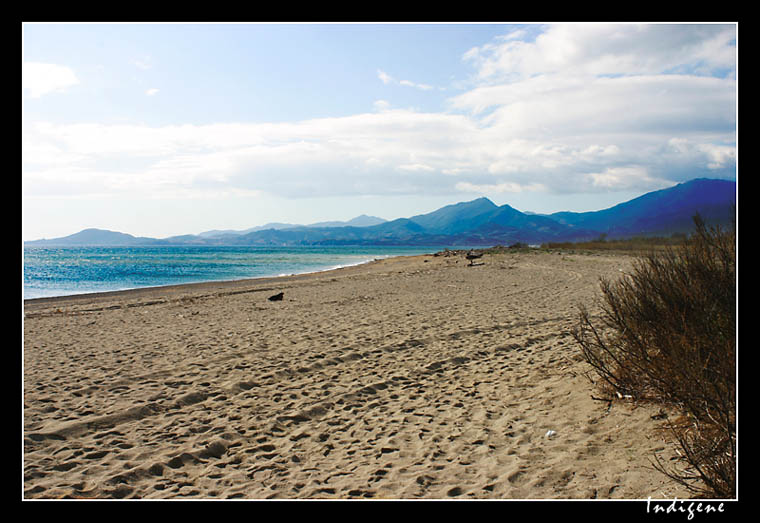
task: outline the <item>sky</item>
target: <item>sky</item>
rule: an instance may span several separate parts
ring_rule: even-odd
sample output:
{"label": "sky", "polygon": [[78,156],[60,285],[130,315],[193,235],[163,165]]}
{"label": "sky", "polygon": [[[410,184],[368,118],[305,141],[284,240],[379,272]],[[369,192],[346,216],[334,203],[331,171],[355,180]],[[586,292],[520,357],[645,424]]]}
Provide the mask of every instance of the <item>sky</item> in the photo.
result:
{"label": "sky", "polygon": [[28,240],[65,236],[92,227],[157,238],[221,229],[241,230],[271,222],[300,223],[348,219],[363,214],[392,219],[430,212],[445,205],[485,197],[525,212],[594,211],[698,177],[737,180],[737,24],[489,23],[207,23],[24,23],[22,31],[22,238]]}

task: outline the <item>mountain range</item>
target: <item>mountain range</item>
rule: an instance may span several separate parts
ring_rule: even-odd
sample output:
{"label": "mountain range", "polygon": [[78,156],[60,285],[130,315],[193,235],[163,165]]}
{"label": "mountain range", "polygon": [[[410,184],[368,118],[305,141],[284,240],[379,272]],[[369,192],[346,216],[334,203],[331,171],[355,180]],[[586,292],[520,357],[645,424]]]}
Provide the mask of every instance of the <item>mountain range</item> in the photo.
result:
{"label": "mountain range", "polygon": [[253,227],[245,230],[212,230],[199,233],[198,236],[205,238],[214,238],[229,235],[241,235],[257,231],[271,229],[281,230],[305,227],[311,228],[328,227],[340,227],[349,226],[362,227],[380,224],[388,221],[381,218],[369,216],[363,214],[348,221],[333,221],[319,222],[307,225],[303,225],[273,222],[260,226]]}
{"label": "mountain range", "polygon": [[307,225],[273,223],[240,231],[216,230],[161,239],[138,237],[123,233],[96,229],[87,229],[65,237],[24,242],[28,246],[96,246],[226,245],[235,246],[359,245],[475,246],[510,245],[517,242],[533,244],[555,241],[584,241],[604,235],[609,239],[639,236],[667,236],[677,233],[687,233],[693,230],[693,217],[697,212],[710,224],[728,224],[736,213],[736,182],[701,178],[682,183],[669,188],[647,193],[639,197],[600,211],[539,214],[521,212],[506,204],[498,206],[485,197],[446,206],[430,213],[389,221],[363,215],[347,222],[323,222]]}

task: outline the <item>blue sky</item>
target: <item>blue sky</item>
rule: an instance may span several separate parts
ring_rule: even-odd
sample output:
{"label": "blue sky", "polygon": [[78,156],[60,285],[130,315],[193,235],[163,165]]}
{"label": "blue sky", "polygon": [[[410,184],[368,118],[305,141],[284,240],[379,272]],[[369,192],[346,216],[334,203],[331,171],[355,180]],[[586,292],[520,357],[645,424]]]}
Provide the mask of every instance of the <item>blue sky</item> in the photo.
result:
{"label": "blue sky", "polygon": [[592,211],[696,177],[736,179],[737,61],[737,24],[79,24],[23,25],[22,110],[22,236],[26,240],[67,235],[92,226],[143,236],[161,237],[219,229],[242,229],[270,222],[309,223],[368,214],[390,219],[432,211],[441,206],[483,196],[526,212]]}

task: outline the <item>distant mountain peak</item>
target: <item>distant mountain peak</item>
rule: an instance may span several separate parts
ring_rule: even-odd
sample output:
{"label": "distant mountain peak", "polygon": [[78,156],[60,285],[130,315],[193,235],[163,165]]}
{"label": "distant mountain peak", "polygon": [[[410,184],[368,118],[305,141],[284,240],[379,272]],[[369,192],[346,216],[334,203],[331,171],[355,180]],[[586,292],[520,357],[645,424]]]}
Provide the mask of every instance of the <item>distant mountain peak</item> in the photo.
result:
{"label": "distant mountain peak", "polygon": [[461,206],[480,205],[491,207],[497,207],[497,205],[488,198],[484,196],[472,200],[458,203],[453,205],[457,206]]}
{"label": "distant mountain peak", "polygon": [[560,212],[549,215],[523,213],[506,204],[498,206],[485,196],[445,206],[429,213],[388,221],[363,214],[347,222],[326,222],[304,226],[272,223],[243,231],[210,231],[196,235],[186,235],[163,239],[139,238],[125,233],[89,228],[63,238],[25,242],[29,246],[65,245],[75,246],[90,245],[114,246],[151,245],[481,245],[510,244],[515,242],[538,243],[549,241],[575,241],[594,238],[603,232],[611,238],[642,235],[666,235],[693,230],[693,215],[698,212],[709,223],[726,223],[735,215],[736,181],[700,178],[681,183],[672,187],[652,192],[603,210],[583,213]]}
{"label": "distant mountain peak", "polygon": [[724,224],[729,221],[736,196],[736,182],[727,180],[699,178],[680,183],[671,187],[650,192],[633,199],[603,210],[587,212],[561,212],[548,215],[562,224],[596,230],[614,237],[624,237],[639,235],[668,235],[693,230],[693,216],[698,213],[709,223]]}

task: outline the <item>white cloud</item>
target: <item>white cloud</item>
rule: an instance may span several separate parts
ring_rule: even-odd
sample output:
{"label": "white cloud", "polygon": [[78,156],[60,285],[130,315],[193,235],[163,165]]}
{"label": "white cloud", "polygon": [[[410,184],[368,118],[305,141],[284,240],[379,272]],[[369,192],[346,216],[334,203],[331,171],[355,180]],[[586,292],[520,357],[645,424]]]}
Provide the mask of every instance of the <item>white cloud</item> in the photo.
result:
{"label": "white cloud", "polygon": [[475,184],[468,182],[460,182],[456,184],[456,189],[463,192],[469,192],[483,194],[521,193],[524,192],[543,192],[547,188],[542,184],[538,183],[528,184],[521,184],[513,182],[506,182],[491,184]]}
{"label": "white cloud", "polygon": [[38,98],[44,95],[65,90],[69,87],[79,84],[79,80],[71,68],[65,66],[54,64],[34,62],[24,62],[22,68],[22,87],[28,94],[31,98]]}
{"label": "white cloud", "polygon": [[378,78],[386,85],[394,81],[393,80],[392,77],[383,71],[381,70],[377,70]]}
{"label": "white cloud", "polygon": [[[150,127],[138,125],[60,124],[27,124],[23,131],[23,177],[30,187],[39,185],[51,176],[65,184],[69,176],[78,183],[89,176],[93,185],[139,194],[147,187],[165,192],[196,187],[201,191],[211,186],[275,192],[287,196],[304,196],[328,190],[350,191],[352,187],[363,187],[377,195],[391,190],[383,176],[389,172],[431,174],[451,166],[451,154],[465,146],[473,129],[470,120],[456,115],[424,114],[396,109],[341,118],[329,118],[278,124],[227,124]],[[420,186],[413,177],[405,179],[410,191],[418,190]]]}
{"label": "white cloud", "polygon": [[145,94],[148,96],[153,96],[159,93],[159,89],[157,88],[151,88],[147,90],[146,89]]}
{"label": "white cloud", "polygon": [[[497,178],[509,177],[512,183],[522,183],[530,176],[553,192],[587,192],[628,189],[645,191],[697,176],[733,177],[736,165],[736,29],[734,25],[694,25],[568,24],[544,26],[534,40],[520,40],[527,32],[515,32],[469,51],[462,58],[474,67],[475,87],[449,100],[453,110],[467,111],[480,125],[481,135],[490,146],[487,172]],[[481,182],[476,187],[488,187],[494,192],[509,186],[502,183],[485,184]]]}
{"label": "white cloud", "polygon": [[420,90],[427,91],[434,89],[434,87],[430,85],[426,84],[413,82],[409,80],[397,80],[382,70],[377,70],[378,77],[385,85],[392,84],[396,84],[407,87],[412,87]]}
{"label": "white cloud", "polygon": [[426,91],[434,89],[433,88],[433,86],[425,84],[416,83],[406,80],[402,80],[398,82],[401,85],[411,87],[422,90]]}
{"label": "white cloud", "polygon": [[646,75],[613,78],[542,75],[518,82],[477,88],[452,99],[453,107],[479,114],[492,111],[484,120],[496,126],[502,123],[512,129],[512,134],[523,136],[528,132],[545,136],[571,130],[573,134],[634,132],[639,133],[659,133],[668,128],[683,128],[701,132],[732,128],[735,124],[735,80],[683,75]]}
{"label": "white cloud", "polygon": [[708,169],[715,170],[725,168],[726,166],[736,162],[737,158],[737,152],[735,147],[712,144],[698,144],[698,150],[706,156],[710,160],[707,164]]}
{"label": "white cloud", "polygon": [[[271,194],[283,197],[350,195],[493,193],[582,193],[627,190],[644,192],[698,176],[732,177],[736,167],[736,83],[731,55],[733,31],[717,27],[572,25],[548,27],[533,40],[521,40],[527,33],[514,33],[466,53],[479,84],[451,99],[449,112],[431,113],[393,109],[386,100],[377,100],[369,113],[285,123],[249,123],[165,126],[28,123],[23,130],[23,176],[26,193],[71,193],[75,187],[106,194],[129,194],[171,198],[208,194]],[[378,69],[377,78],[387,84],[419,87],[423,84],[397,80]],[[706,73],[721,70],[715,78]]]}
{"label": "white cloud", "polygon": [[737,158],[737,152],[736,147],[732,146],[712,143],[699,143],[685,138],[675,137],[668,141],[667,146],[663,148],[662,154],[667,157],[677,156],[681,162],[698,163],[705,165],[710,170],[719,170],[736,164]]}
{"label": "white cloud", "polygon": [[142,70],[148,70],[152,68],[152,59],[149,55],[139,59],[135,59],[131,61],[134,66]]}
{"label": "white cloud", "polygon": [[397,168],[404,171],[419,172],[423,171],[430,172],[436,171],[434,170],[436,169],[428,165],[417,163],[410,164],[403,164],[398,166]]}
{"label": "white cloud", "polygon": [[532,43],[511,38],[501,43],[490,43],[467,52],[463,58],[476,66],[480,80],[502,81],[506,79],[525,78],[540,74],[607,75],[640,75],[699,70],[703,75],[715,70],[735,68],[736,58],[735,50],[736,26],[715,24],[557,24],[549,25]]}
{"label": "white cloud", "polygon": [[664,180],[651,177],[645,166],[626,166],[624,167],[614,167],[605,169],[603,172],[589,173],[586,176],[593,188],[614,191],[620,191],[624,190],[635,189],[643,185],[653,188],[658,188],[665,187],[671,184]]}

